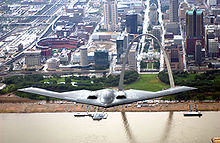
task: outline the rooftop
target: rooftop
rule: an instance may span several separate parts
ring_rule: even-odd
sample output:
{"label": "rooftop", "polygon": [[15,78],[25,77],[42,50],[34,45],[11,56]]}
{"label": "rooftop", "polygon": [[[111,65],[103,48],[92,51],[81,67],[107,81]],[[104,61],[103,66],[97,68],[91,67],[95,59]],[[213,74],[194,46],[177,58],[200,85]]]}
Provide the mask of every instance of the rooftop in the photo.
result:
{"label": "rooftop", "polygon": [[200,15],[204,12],[200,10],[195,10],[189,11],[187,9],[186,13],[190,15],[193,15],[193,12],[196,11],[197,16],[198,15]]}

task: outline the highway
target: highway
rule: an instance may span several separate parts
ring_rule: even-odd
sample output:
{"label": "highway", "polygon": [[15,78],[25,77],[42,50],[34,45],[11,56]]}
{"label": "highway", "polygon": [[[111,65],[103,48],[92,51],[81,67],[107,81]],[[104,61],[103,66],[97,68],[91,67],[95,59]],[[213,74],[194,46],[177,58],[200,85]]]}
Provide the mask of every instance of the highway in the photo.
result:
{"label": "highway", "polygon": [[[164,36],[165,32],[164,25],[162,17],[161,4],[160,0],[156,0],[158,1],[158,10],[157,10],[159,14],[159,19],[158,20],[160,24],[162,29],[161,38],[161,43],[163,47],[164,45]],[[161,50],[160,55],[161,53],[160,58],[160,71],[163,71],[164,69],[164,54]]]}
{"label": "highway", "polygon": [[[22,43],[24,48],[23,49],[23,50],[18,52],[14,54],[9,58],[1,65],[0,66],[8,65],[17,60],[23,56],[23,52],[32,48],[35,46],[35,41],[36,43],[37,38],[40,38],[44,36],[54,23],[54,22],[58,20],[59,16],[57,18],[56,14],[61,11],[61,9],[64,5],[62,0],[53,0],[52,3],[53,3],[51,7],[42,13],[41,15],[47,15],[46,17],[38,17],[33,21],[31,23],[32,26],[28,26],[27,30],[22,33],[11,42],[7,44],[6,44],[0,49],[2,50],[7,49],[11,47],[15,47]],[[50,24],[46,26],[47,25],[41,25],[41,23],[47,23],[50,22]],[[48,15],[52,15],[49,18]]]}
{"label": "highway", "polygon": [[[140,74],[140,63],[142,59],[142,54],[144,49],[146,36],[142,36],[142,38],[141,38],[139,46],[140,46],[142,47],[138,49],[137,60],[137,69]],[[148,32],[147,27],[148,29],[149,23],[149,14],[148,16],[150,4],[149,1],[146,1],[145,3],[146,7],[145,12],[143,26],[143,31],[142,33],[144,34]],[[161,5],[160,0],[158,0],[158,8],[157,10],[159,14],[159,16],[158,20],[160,24],[162,29],[161,39],[162,43],[161,41],[162,46],[164,46],[164,37],[165,31],[163,22],[162,18]],[[160,59],[160,71],[163,71],[164,69],[164,55],[162,51],[161,50]]]}
{"label": "highway", "polygon": [[[140,65],[140,64],[142,60],[142,56],[144,49],[144,45],[145,47],[146,41],[145,43],[146,36],[142,36],[139,44],[139,47],[142,47],[138,49],[137,60],[137,70],[139,74],[141,70]],[[148,32],[147,27],[148,29],[149,23],[149,14],[148,16],[149,12],[149,5],[150,5],[149,1],[146,1],[145,4],[146,7],[144,17],[143,25],[143,29],[142,34],[144,34]]]}
{"label": "highway", "polygon": [[183,39],[182,41],[182,45],[183,59],[184,71],[187,71],[186,56],[186,51],[185,47],[186,49],[185,45],[185,41],[184,38],[185,40],[184,35],[182,24],[178,24],[180,25],[180,29],[181,35]]}

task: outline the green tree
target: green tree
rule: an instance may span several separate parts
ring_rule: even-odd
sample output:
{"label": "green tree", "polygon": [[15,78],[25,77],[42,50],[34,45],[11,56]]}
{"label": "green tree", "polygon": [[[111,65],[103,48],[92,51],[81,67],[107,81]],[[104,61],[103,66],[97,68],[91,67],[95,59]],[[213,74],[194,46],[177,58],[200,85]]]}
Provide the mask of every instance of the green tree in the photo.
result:
{"label": "green tree", "polygon": [[147,63],[143,61],[142,60],[140,64],[141,68],[142,69],[147,68]]}
{"label": "green tree", "polygon": [[65,80],[65,84],[70,84],[71,82],[71,78],[70,77],[66,77]]}

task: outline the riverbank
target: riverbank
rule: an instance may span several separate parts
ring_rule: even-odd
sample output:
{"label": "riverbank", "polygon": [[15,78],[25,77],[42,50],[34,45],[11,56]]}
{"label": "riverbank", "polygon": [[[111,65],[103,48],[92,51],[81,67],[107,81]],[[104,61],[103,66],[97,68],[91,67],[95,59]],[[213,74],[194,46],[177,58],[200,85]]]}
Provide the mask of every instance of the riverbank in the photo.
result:
{"label": "riverbank", "polygon": [[[84,112],[88,109],[86,104],[80,104],[72,102],[58,101],[56,101],[48,103],[46,101],[34,100],[19,97],[13,94],[8,94],[6,95],[1,95],[0,98],[0,113],[31,113],[52,112]],[[185,102],[178,102],[160,103],[159,100],[157,102],[153,100],[150,100],[153,102],[147,102],[149,103],[143,102],[135,102],[132,104],[128,104],[121,106],[117,106],[105,109],[106,112],[119,112],[123,111],[130,112],[157,112],[178,111],[188,111],[189,109],[189,104],[191,105],[191,109],[194,110],[196,105],[198,110],[201,111],[220,111],[220,103],[217,102],[213,103],[205,103],[196,101],[196,102],[191,101]],[[103,111],[103,108],[98,108],[95,106],[90,105],[89,107],[89,111],[93,112],[97,110],[99,111]]]}
{"label": "riverbank", "polygon": [[[80,104],[68,103],[64,104],[52,103],[45,103],[41,104],[37,103],[0,103],[0,113],[31,113],[52,112],[85,112],[87,108],[88,107],[84,104]],[[187,103],[180,103],[160,104],[140,104],[137,107],[137,103],[129,104],[130,105],[119,106],[108,108],[104,111],[109,112],[119,112],[123,111],[130,112],[157,112],[178,111],[188,111],[189,109],[189,104],[191,104],[191,108],[194,109],[195,105],[194,103],[189,103],[185,102]],[[200,111],[220,111],[220,103],[196,103],[197,109]],[[97,110],[99,111],[103,111],[103,108],[98,108],[94,106],[89,106],[89,111],[93,112]]]}

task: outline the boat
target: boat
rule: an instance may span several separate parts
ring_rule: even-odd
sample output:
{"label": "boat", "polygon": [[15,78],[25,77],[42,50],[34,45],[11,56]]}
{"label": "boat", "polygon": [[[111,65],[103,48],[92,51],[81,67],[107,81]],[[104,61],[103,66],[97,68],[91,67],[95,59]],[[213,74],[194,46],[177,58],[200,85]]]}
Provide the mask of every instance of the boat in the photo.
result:
{"label": "boat", "polygon": [[184,116],[197,116],[201,117],[202,115],[203,114],[199,111],[195,112],[197,111],[192,111],[190,112],[186,112],[185,111]]}
{"label": "boat", "polygon": [[107,113],[104,113],[103,119],[107,119],[108,115]]}
{"label": "boat", "polygon": [[75,115],[73,116],[78,117],[82,117],[89,116],[88,112],[77,112],[73,114]]}
{"label": "boat", "polygon": [[193,111],[191,110],[191,106],[189,103],[189,112],[184,112],[184,116],[197,116],[201,117],[202,115],[202,113],[201,112],[197,110],[197,107],[195,103],[195,111]]}
{"label": "boat", "polygon": [[107,119],[108,115],[107,113],[99,113],[97,112],[93,114],[92,119],[94,120],[98,120]]}

